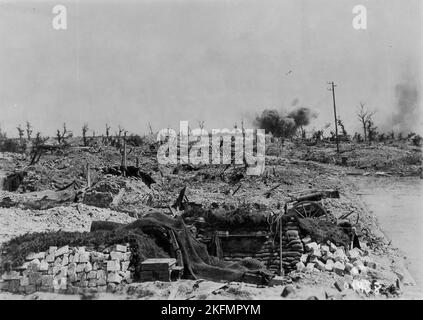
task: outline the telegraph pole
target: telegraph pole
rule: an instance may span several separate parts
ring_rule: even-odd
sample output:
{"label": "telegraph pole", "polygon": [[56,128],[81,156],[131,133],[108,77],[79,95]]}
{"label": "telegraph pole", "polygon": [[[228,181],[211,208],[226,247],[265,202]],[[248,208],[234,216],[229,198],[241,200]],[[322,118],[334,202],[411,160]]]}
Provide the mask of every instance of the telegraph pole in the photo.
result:
{"label": "telegraph pole", "polygon": [[334,112],[335,128],[335,136],[337,152],[339,155],[339,141],[338,137],[337,120],[336,110],[335,95],[335,86],[336,86],[333,81],[327,83],[332,87],[327,90],[332,91],[333,103]]}

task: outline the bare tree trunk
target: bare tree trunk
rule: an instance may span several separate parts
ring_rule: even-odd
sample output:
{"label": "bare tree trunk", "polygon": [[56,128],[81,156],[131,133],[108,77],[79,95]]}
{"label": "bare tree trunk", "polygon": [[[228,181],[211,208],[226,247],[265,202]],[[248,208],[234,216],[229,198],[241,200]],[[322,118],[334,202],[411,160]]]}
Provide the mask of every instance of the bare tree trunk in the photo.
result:
{"label": "bare tree trunk", "polygon": [[366,128],[366,124],[363,120],[363,124],[364,136],[364,141],[367,141],[367,133]]}

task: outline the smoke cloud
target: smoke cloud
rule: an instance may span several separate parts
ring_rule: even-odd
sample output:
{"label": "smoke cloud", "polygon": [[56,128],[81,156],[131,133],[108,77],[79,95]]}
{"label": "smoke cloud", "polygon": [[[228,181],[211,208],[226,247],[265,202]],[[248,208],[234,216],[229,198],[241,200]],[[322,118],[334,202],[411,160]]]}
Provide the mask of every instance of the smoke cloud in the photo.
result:
{"label": "smoke cloud", "polygon": [[256,117],[254,124],[257,128],[265,129],[266,133],[272,133],[274,136],[286,138],[294,135],[299,127],[307,126],[313,118],[317,117],[316,113],[305,107],[299,107],[292,111],[287,115],[283,112],[279,112],[274,109],[271,110],[267,109],[263,111],[261,115]]}
{"label": "smoke cloud", "polygon": [[417,128],[419,119],[419,95],[418,88],[415,82],[411,79],[408,79],[400,83],[395,86],[396,108],[392,118],[392,127],[394,131],[406,133],[414,130]]}
{"label": "smoke cloud", "polygon": [[316,118],[318,114],[314,112],[310,109],[305,107],[299,107],[289,113],[288,117],[294,119],[295,123],[297,127],[303,126],[307,126],[310,123],[311,119]]}

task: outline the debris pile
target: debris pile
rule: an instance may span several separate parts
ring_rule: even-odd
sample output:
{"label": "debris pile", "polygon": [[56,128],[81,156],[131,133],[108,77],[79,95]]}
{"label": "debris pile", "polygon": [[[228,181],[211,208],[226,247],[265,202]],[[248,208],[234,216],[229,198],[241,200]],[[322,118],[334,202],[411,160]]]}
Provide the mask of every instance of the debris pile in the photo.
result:
{"label": "debris pile", "polygon": [[152,203],[153,197],[153,191],[140,180],[132,178],[126,180],[124,177],[114,176],[110,174],[106,175],[84,193],[82,203],[102,208],[111,208],[118,211],[128,212],[133,216],[140,214]]}
{"label": "debris pile", "polygon": [[318,244],[314,241],[313,243],[309,237],[307,239],[303,239],[306,253],[303,254],[296,266],[297,270],[302,271],[309,271],[311,272],[316,269],[323,271],[333,272],[341,276],[348,274],[353,276],[366,275],[368,268],[376,269],[376,264],[368,259],[362,258],[367,254],[358,248],[352,249],[346,252],[343,247],[338,247],[329,241],[325,244]]}
{"label": "debris pile", "polygon": [[105,178],[98,182],[92,187],[87,190],[84,194],[83,203],[89,205],[106,208],[111,206],[113,204],[117,204],[124,192],[126,183],[124,179],[117,179],[110,176],[106,176]]}

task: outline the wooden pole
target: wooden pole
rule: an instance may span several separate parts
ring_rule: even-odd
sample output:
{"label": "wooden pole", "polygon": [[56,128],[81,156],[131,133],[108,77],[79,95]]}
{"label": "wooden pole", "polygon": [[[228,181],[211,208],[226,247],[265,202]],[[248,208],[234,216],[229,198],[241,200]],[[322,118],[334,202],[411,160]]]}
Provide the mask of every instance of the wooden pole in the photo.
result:
{"label": "wooden pole", "polygon": [[280,259],[280,275],[284,275],[283,264],[282,257],[283,259],[282,250],[282,216],[280,216],[279,221],[279,241]]}
{"label": "wooden pole", "polygon": [[336,85],[335,85],[333,81],[329,83],[331,86],[332,87],[328,90],[332,91],[333,103],[334,114],[335,126],[335,136],[336,142],[337,152],[339,155],[339,140],[338,135],[337,118],[336,111],[335,94],[335,89],[334,89]]}

